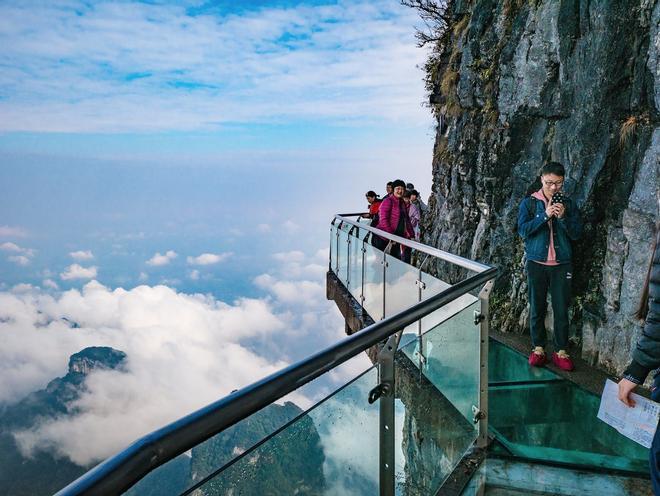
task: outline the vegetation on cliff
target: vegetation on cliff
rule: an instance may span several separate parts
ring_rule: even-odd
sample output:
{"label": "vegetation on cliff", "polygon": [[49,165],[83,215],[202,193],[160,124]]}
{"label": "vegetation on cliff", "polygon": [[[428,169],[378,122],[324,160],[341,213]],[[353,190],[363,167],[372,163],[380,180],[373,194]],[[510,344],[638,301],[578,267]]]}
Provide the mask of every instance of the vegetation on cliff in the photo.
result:
{"label": "vegetation on cliff", "polygon": [[430,108],[438,120],[433,160],[433,190],[430,201],[431,215],[425,220],[423,240],[428,244],[494,264],[501,269],[492,301],[492,325],[502,331],[527,332],[527,303],[522,244],[513,230],[520,200],[536,185],[538,168],[547,160],[556,160],[567,166],[566,190],[579,204],[586,230],[583,239],[575,245],[572,341],[583,357],[614,373],[622,371],[641,327],[632,317],[648,262],[653,225],[659,219],[656,198],[658,183],[660,80],[658,57],[660,7],[657,1],[609,2],[530,0],[420,0],[403,2],[419,10],[429,29],[418,36],[420,43],[433,46],[425,68]]}

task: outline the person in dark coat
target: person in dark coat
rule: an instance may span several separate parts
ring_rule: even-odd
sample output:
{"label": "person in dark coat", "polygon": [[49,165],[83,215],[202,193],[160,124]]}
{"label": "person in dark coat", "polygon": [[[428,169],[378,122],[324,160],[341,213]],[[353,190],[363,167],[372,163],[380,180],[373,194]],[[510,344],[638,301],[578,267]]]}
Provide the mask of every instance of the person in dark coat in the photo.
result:
{"label": "person in dark coat", "polygon": [[[630,394],[636,386],[644,383],[650,371],[660,368],[660,228],[660,222],[657,226],[652,258],[644,288],[637,317],[644,320],[644,326],[642,334],[637,343],[632,355],[632,361],[626,369],[618,386],[618,398],[629,407],[634,407],[635,403]],[[654,493],[660,496],[660,429],[657,429],[652,443],[649,457],[651,477]],[[656,373],[654,380],[651,397],[656,402],[660,401],[660,373]]]}
{"label": "person in dark coat", "polygon": [[548,293],[551,297],[554,321],[554,352],[552,356],[553,363],[562,370],[570,371],[574,369],[574,364],[567,352],[569,328],[569,307],[571,294],[572,266],[572,251],[571,242],[580,238],[582,231],[582,225],[577,207],[573,201],[562,193],[566,171],[562,165],[556,162],[547,162],[540,171],[541,189],[524,198],[519,207],[518,224],[518,232],[525,244],[526,267],[530,308],[530,331],[533,349],[529,357],[529,365],[541,367],[547,363],[545,348],[547,340],[545,321]]}

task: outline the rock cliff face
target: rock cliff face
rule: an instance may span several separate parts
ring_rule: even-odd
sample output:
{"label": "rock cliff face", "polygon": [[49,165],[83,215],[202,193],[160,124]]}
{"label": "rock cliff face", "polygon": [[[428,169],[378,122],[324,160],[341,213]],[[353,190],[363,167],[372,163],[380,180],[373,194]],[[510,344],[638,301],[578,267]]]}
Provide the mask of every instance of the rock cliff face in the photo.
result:
{"label": "rock cliff face", "polygon": [[77,374],[88,375],[93,369],[114,369],[121,368],[126,357],[124,352],[107,347],[89,347],[77,353],[70,356],[68,367],[69,369],[69,374]]}
{"label": "rock cliff face", "polygon": [[427,64],[431,106],[438,120],[433,162],[433,190],[423,240],[428,244],[496,265],[502,270],[493,297],[492,324],[505,331],[527,332],[526,281],[522,266],[523,244],[514,232],[519,202],[535,183],[540,166],[547,160],[556,160],[567,166],[566,192],[578,202],[585,227],[585,235],[575,246],[572,340],[583,357],[615,374],[624,369],[641,328],[633,317],[648,265],[655,223],[659,217],[657,196],[660,143],[660,62],[660,2],[651,0],[610,1],[570,0],[457,0],[448,2],[446,13],[447,24]]}

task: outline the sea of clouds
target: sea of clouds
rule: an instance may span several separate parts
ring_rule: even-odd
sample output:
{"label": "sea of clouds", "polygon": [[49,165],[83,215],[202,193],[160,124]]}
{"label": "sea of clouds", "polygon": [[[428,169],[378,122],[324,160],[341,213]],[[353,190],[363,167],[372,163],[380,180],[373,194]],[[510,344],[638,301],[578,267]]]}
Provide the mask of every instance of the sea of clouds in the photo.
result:
{"label": "sea of clouds", "polygon": [[[52,379],[65,374],[69,356],[88,346],[109,346],[127,353],[125,370],[97,370],[88,376],[82,396],[68,406],[73,414],[45,420],[28,430],[14,433],[23,455],[29,456],[43,449],[83,465],[102,459],[122,449],[139,437],[259,379],[343,337],[343,320],[334,306],[325,300],[323,277],[327,251],[320,250],[314,256],[307,256],[301,252],[278,253],[273,256],[274,269],[257,277],[253,282],[269,294],[261,298],[243,298],[227,303],[208,295],[183,293],[164,285],[143,285],[128,289],[107,287],[93,280],[76,289],[61,292],[23,284],[0,294],[0,335],[4,344],[0,351],[0,404],[10,404],[43,387]],[[287,398],[304,408],[311,406],[315,399],[367,367],[366,358],[362,358],[329,376],[327,385],[313,392],[296,392]]]}

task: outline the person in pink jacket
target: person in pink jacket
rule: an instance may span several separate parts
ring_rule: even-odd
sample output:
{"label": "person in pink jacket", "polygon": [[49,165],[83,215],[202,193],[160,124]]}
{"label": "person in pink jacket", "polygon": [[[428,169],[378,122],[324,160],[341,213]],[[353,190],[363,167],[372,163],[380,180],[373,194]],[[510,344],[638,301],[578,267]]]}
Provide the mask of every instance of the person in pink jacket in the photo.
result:
{"label": "person in pink jacket", "polygon": [[[405,183],[401,180],[397,180],[393,182],[393,194],[383,199],[379,209],[379,220],[377,228],[389,233],[405,238],[410,239],[414,239],[414,231],[410,221],[405,203],[403,197],[405,190]],[[388,240],[372,234],[372,243],[377,249],[384,250],[388,244]],[[390,250],[390,254],[397,258],[401,258],[401,248],[398,244],[394,244]]]}

